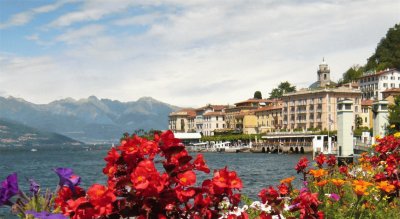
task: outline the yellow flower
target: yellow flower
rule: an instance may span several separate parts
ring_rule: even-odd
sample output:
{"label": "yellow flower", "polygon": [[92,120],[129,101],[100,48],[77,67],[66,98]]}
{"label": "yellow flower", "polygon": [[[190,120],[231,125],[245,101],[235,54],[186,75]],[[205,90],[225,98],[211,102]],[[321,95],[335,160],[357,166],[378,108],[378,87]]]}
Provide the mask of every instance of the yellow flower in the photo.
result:
{"label": "yellow flower", "polygon": [[375,136],[376,141],[377,140],[382,138],[380,137],[382,136],[379,135]]}
{"label": "yellow flower", "polygon": [[391,128],[395,128],[396,127],[395,124],[393,124],[389,127]]}
{"label": "yellow flower", "polygon": [[400,132],[396,132],[394,135],[395,138],[400,138]]}

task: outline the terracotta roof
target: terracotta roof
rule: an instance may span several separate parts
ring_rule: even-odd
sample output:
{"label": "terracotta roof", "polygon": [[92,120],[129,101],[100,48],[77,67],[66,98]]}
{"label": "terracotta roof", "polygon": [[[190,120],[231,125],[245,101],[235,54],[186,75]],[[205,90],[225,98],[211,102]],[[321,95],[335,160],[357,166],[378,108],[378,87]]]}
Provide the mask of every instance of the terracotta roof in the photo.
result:
{"label": "terracotta roof", "polygon": [[204,116],[223,116],[226,114],[222,112],[208,112],[203,115]]}
{"label": "terracotta roof", "polygon": [[370,77],[377,76],[387,73],[391,72],[392,71],[397,71],[397,69],[396,69],[392,68],[394,69],[389,69],[374,73],[375,74],[369,74],[361,76],[359,79],[366,78]]}
{"label": "terracotta roof", "polygon": [[182,109],[176,112],[174,112],[170,113],[170,116],[179,116],[179,115],[181,116],[196,117],[196,112],[193,108],[190,108],[186,109]]}
{"label": "terracotta roof", "polygon": [[362,100],[361,105],[364,106],[372,106],[373,102],[373,100]]}
{"label": "terracotta roof", "polygon": [[229,105],[208,105],[195,109],[196,111],[200,111],[204,110],[208,108],[212,108],[215,111],[222,111],[224,109],[229,107]]}
{"label": "terracotta roof", "polygon": [[251,98],[253,99],[250,99],[236,103],[234,104],[236,105],[246,103],[255,103],[270,102],[274,102],[274,100],[261,99],[257,99]]}
{"label": "terracotta roof", "polygon": [[382,91],[382,93],[400,93],[400,88],[391,88],[389,89],[384,90],[386,91]]}
{"label": "terracotta roof", "polygon": [[281,110],[282,108],[282,106],[270,106],[266,107],[262,107],[254,111],[257,112],[267,111],[274,110],[279,110],[277,109]]}

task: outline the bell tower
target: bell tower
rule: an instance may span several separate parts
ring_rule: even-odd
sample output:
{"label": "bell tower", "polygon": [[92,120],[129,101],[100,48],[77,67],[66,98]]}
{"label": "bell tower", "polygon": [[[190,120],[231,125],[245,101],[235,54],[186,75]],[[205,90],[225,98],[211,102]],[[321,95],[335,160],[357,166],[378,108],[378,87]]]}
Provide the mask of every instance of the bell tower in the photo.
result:
{"label": "bell tower", "polygon": [[319,66],[319,68],[317,72],[318,74],[318,80],[320,83],[320,87],[324,87],[330,84],[330,70],[328,64],[326,63],[324,57],[322,61],[322,62]]}

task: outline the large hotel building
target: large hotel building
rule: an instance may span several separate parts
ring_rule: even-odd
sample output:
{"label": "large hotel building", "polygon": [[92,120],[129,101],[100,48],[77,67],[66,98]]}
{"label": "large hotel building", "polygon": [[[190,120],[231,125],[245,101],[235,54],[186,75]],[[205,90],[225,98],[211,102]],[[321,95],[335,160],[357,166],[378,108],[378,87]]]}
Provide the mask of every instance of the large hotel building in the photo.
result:
{"label": "large hotel building", "polygon": [[[353,101],[353,110],[357,116],[361,111],[361,98],[362,94],[360,90],[350,84],[347,86],[342,86],[338,87],[335,83],[330,80],[330,70],[328,65],[323,61],[319,66],[317,73],[319,79],[308,88],[293,92],[284,94],[282,98],[283,104],[282,116],[283,118],[282,124],[284,129],[289,130],[306,130],[310,129],[329,130],[336,130],[337,128],[336,108],[338,100],[349,99]],[[354,120],[350,121],[354,124]]]}

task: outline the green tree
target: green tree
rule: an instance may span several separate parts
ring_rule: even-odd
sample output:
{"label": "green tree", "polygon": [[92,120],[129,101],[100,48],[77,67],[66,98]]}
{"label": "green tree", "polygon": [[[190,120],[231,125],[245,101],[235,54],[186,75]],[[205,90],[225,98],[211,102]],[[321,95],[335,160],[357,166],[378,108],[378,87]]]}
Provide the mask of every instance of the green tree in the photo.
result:
{"label": "green tree", "polygon": [[277,88],[272,89],[271,93],[268,94],[270,94],[269,98],[272,99],[277,98],[281,98],[283,94],[290,92],[292,92],[296,91],[296,86],[293,86],[287,81],[283,82],[281,82]]}
{"label": "green tree", "polygon": [[389,113],[388,120],[389,124],[388,128],[389,134],[393,134],[400,131],[400,96],[397,96],[395,99],[394,104],[389,106]]}
{"label": "green tree", "polygon": [[388,68],[395,68],[400,69],[400,23],[394,26],[394,27],[389,29],[385,37],[379,42],[374,54],[369,58],[365,68],[366,71],[373,70],[379,71]]}
{"label": "green tree", "polygon": [[355,119],[355,123],[356,129],[359,129],[363,124],[363,120],[360,116],[356,115]]}
{"label": "green tree", "polygon": [[254,99],[262,99],[262,95],[260,91],[256,91],[254,94]]}
{"label": "green tree", "polygon": [[344,83],[348,83],[352,81],[356,81],[359,77],[361,77],[364,71],[364,67],[357,65],[355,65],[350,68],[344,73],[343,72],[343,77],[341,81],[339,82]]}

